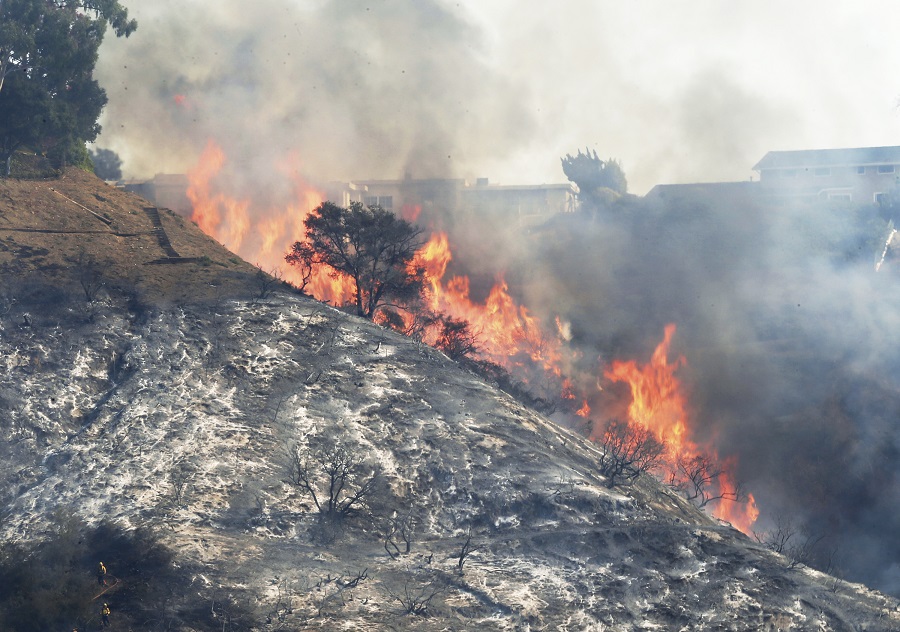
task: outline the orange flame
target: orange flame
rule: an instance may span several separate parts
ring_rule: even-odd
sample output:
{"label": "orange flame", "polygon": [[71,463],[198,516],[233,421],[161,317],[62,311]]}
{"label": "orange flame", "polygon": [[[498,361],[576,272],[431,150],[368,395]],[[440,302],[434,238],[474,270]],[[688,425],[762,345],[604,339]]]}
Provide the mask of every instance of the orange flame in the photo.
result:
{"label": "orange flame", "polygon": [[[632,397],[628,410],[629,420],[651,431],[666,448],[667,461],[671,464],[677,463],[680,458],[690,458],[704,453],[715,461],[719,460],[716,452],[713,448],[703,449],[691,439],[687,401],[681,382],[674,373],[688,363],[682,355],[670,364],[668,357],[672,339],[676,331],[674,323],[665,327],[663,340],[657,345],[648,364],[640,367],[634,360],[624,361],[614,361],[604,373],[605,377],[615,382],[624,382],[629,385]],[[733,474],[737,460],[731,458],[722,463],[723,471],[714,483],[723,499],[716,503],[713,513],[715,517],[727,521],[745,533],[750,534],[752,526],[759,514],[753,495],[749,493],[747,501],[724,500],[737,497]]]}
{"label": "orange flame", "polygon": [[[444,280],[453,255],[446,233],[434,233],[417,254],[415,264],[425,270],[427,304],[434,312],[468,322],[479,343],[481,356],[510,370],[524,368],[530,362],[544,370],[542,376],[557,379],[563,399],[578,401],[572,381],[562,375],[564,357],[562,340],[571,339],[570,325],[557,318],[555,335],[547,336],[540,320],[513,299],[501,274],[483,304],[471,299],[469,278],[463,275]],[[255,262],[267,271],[281,270],[286,281],[299,283],[299,272],[282,259],[293,243],[305,235],[303,221],[311,211],[323,202],[323,195],[306,181],[294,165],[285,167],[293,183],[293,201],[280,208],[255,209],[248,200],[234,198],[212,189],[226,161],[225,153],[211,140],[189,175],[188,196],[194,208],[191,218],[201,229],[244,258]],[[678,458],[706,454],[718,459],[714,449],[702,450],[691,438],[687,400],[676,371],[687,364],[683,355],[669,363],[668,355],[676,327],[670,323],[647,365],[639,366],[634,360],[613,362],[603,375],[608,379],[629,384],[632,400],[628,407],[629,420],[651,430],[666,447],[668,457],[673,464]],[[318,299],[346,305],[354,293],[353,281],[345,276],[332,276],[322,267],[315,270],[306,290]],[[719,502],[713,514],[747,533],[759,514],[752,493],[746,503]],[[717,482],[719,493],[727,497],[736,492],[733,473],[736,463],[732,458]],[[421,206],[403,206],[403,217],[413,222],[420,215]],[[588,419],[592,410],[586,399],[575,415]],[[437,339],[437,330],[424,333],[425,341],[434,344]]]}
{"label": "orange flame", "polygon": [[445,283],[444,277],[452,256],[447,235],[443,233],[433,233],[429,241],[417,252],[417,264],[425,269],[427,302],[433,311],[458,319],[468,321],[473,332],[478,335],[481,355],[507,368],[513,363],[512,358],[523,353],[537,364],[556,376],[561,376],[561,345],[558,339],[546,337],[539,319],[531,315],[526,307],[518,304],[509,293],[508,285],[501,274],[483,304],[474,301],[470,296],[470,286],[468,276],[454,276]]}
{"label": "orange flame", "polygon": [[[753,493],[748,493],[746,502],[718,502],[712,514],[717,518],[727,522],[747,535],[752,535],[752,527],[760,513]],[[720,493],[727,494],[734,494],[736,488],[733,481],[732,476],[729,472],[723,472],[719,477],[718,481]]]}
{"label": "orange flame", "polygon": [[422,210],[422,206],[418,204],[404,204],[401,208],[401,217],[405,220],[411,223],[417,222]]}
{"label": "orange flame", "polygon": [[649,364],[639,368],[634,359],[626,362],[616,361],[603,374],[614,382],[626,382],[630,386],[632,398],[628,411],[630,420],[652,431],[672,454],[682,454],[686,451],[693,452],[692,446],[686,445],[687,423],[686,400],[679,381],[674,372],[687,362],[682,355],[671,365],[667,359],[671,341],[676,329],[673,323],[665,327],[664,339],[654,351]]}
{"label": "orange flame", "polygon": [[[209,141],[196,166],[188,172],[189,185],[187,195],[193,206],[192,220],[206,233],[243,258],[254,262],[267,272],[279,271],[287,281],[297,284],[301,281],[300,272],[285,263],[283,257],[293,243],[305,235],[303,221],[309,213],[323,202],[324,196],[305,180],[293,165],[287,164],[282,167],[293,182],[293,200],[280,209],[270,208],[260,211],[252,208],[249,200],[237,199],[220,192],[213,193],[213,184],[226,162],[225,154],[214,141]],[[319,299],[343,305],[353,295],[354,287],[352,280],[345,277],[332,277],[322,268],[315,271],[306,290]]]}

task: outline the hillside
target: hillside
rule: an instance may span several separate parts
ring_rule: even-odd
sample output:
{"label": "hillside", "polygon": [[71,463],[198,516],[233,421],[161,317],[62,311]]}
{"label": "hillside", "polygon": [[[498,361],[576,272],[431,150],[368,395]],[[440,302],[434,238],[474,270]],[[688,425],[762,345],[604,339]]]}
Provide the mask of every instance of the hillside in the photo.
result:
{"label": "hillside", "polygon": [[158,209],[140,197],[107,185],[93,175],[71,167],[60,179],[36,180],[0,180],[0,266],[5,278],[23,279],[36,278],[41,282],[69,287],[76,295],[83,292],[80,281],[102,270],[102,282],[111,290],[154,303],[174,303],[233,295],[245,286],[256,270],[202,233],[195,225],[168,210]]}
{"label": "hillside", "polygon": [[[3,540],[25,544],[45,537],[53,515],[62,507],[92,524],[105,517],[127,529],[150,526],[170,550],[190,588],[172,594],[161,612],[131,629],[334,630],[900,630],[897,600],[791,563],[728,526],[716,522],[651,478],[610,490],[596,470],[597,448],[537,414],[430,348],[285,289],[258,300],[254,267],[237,259],[177,216],[161,210],[156,221],[146,202],[72,169],[57,181],[0,181],[0,263],[4,271],[0,313],[0,415],[0,493]],[[320,454],[337,445],[360,462],[362,482],[376,471],[364,511],[338,526],[319,522],[313,502],[292,471],[290,454]],[[139,580],[113,567],[109,571],[126,586]],[[115,590],[107,596],[115,614],[119,605]],[[82,281],[97,290],[88,302]]]}

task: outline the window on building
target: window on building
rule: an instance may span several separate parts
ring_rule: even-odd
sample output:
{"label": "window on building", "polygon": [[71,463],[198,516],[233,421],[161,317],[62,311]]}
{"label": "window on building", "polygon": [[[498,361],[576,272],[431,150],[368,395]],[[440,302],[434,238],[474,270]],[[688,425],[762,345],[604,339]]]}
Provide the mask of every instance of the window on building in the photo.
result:
{"label": "window on building", "polygon": [[377,206],[378,204],[378,196],[364,196],[363,201],[364,205],[368,207]]}
{"label": "window on building", "polygon": [[821,167],[814,170],[814,175],[818,177],[823,177],[830,176],[831,172],[830,168],[825,167]]}
{"label": "window on building", "polygon": [[858,166],[856,169],[857,174],[862,175],[864,175],[866,172],[866,167],[864,166]]}
{"label": "window on building", "polygon": [[894,165],[879,165],[877,169],[879,174],[890,174],[894,173],[895,169]]}
{"label": "window on building", "polygon": [[884,200],[885,202],[885,193],[883,192],[877,192],[875,193],[874,194],[873,199],[876,204],[881,204]]}
{"label": "window on building", "polygon": [[387,210],[392,209],[393,205],[392,196],[380,196],[376,199],[378,199],[378,205]]}

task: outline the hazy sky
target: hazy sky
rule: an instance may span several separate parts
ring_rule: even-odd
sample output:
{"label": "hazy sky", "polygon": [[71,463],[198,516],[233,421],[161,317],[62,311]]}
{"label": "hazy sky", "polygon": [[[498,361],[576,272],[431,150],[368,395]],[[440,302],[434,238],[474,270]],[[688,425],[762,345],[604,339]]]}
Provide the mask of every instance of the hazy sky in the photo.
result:
{"label": "hazy sky", "polygon": [[632,192],[641,194],[657,183],[750,178],[752,165],[768,150],[900,144],[900,42],[894,25],[900,10],[892,0],[833,1],[717,0],[562,0],[553,3],[504,0],[264,0],[252,6],[233,0],[123,0],[140,25],[129,40],[106,39],[98,74],[110,97],[99,144],[119,151],[131,176],[186,170],[196,159],[208,138],[242,137],[235,147],[262,140],[282,154],[292,147],[315,177],[340,179],[413,175],[483,176],[508,184],[564,181],[558,157],[585,147],[622,161]]}

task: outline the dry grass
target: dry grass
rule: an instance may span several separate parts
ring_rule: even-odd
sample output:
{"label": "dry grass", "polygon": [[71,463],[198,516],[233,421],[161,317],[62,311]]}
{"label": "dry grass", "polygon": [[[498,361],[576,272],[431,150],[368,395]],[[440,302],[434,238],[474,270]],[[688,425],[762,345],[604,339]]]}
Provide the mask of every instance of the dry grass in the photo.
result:
{"label": "dry grass", "polygon": [[40,179],[0,179],[0,270],[5,281],[38,276],[77,290],[81,271],[87,262],[99,271],[106,286],[138,294],[143,300],[170,302],[215,298],[221,296],[241,296],[252,291],[256,269],[207,236],[188,220],[168,210],[160,209],[159,216],[164,231],[180,258],[173,258],[160,243],[158,232],[145,208],[154,206],[137,195],[109,186],[94,175],[76,168],[68,168],[60,177]]}

